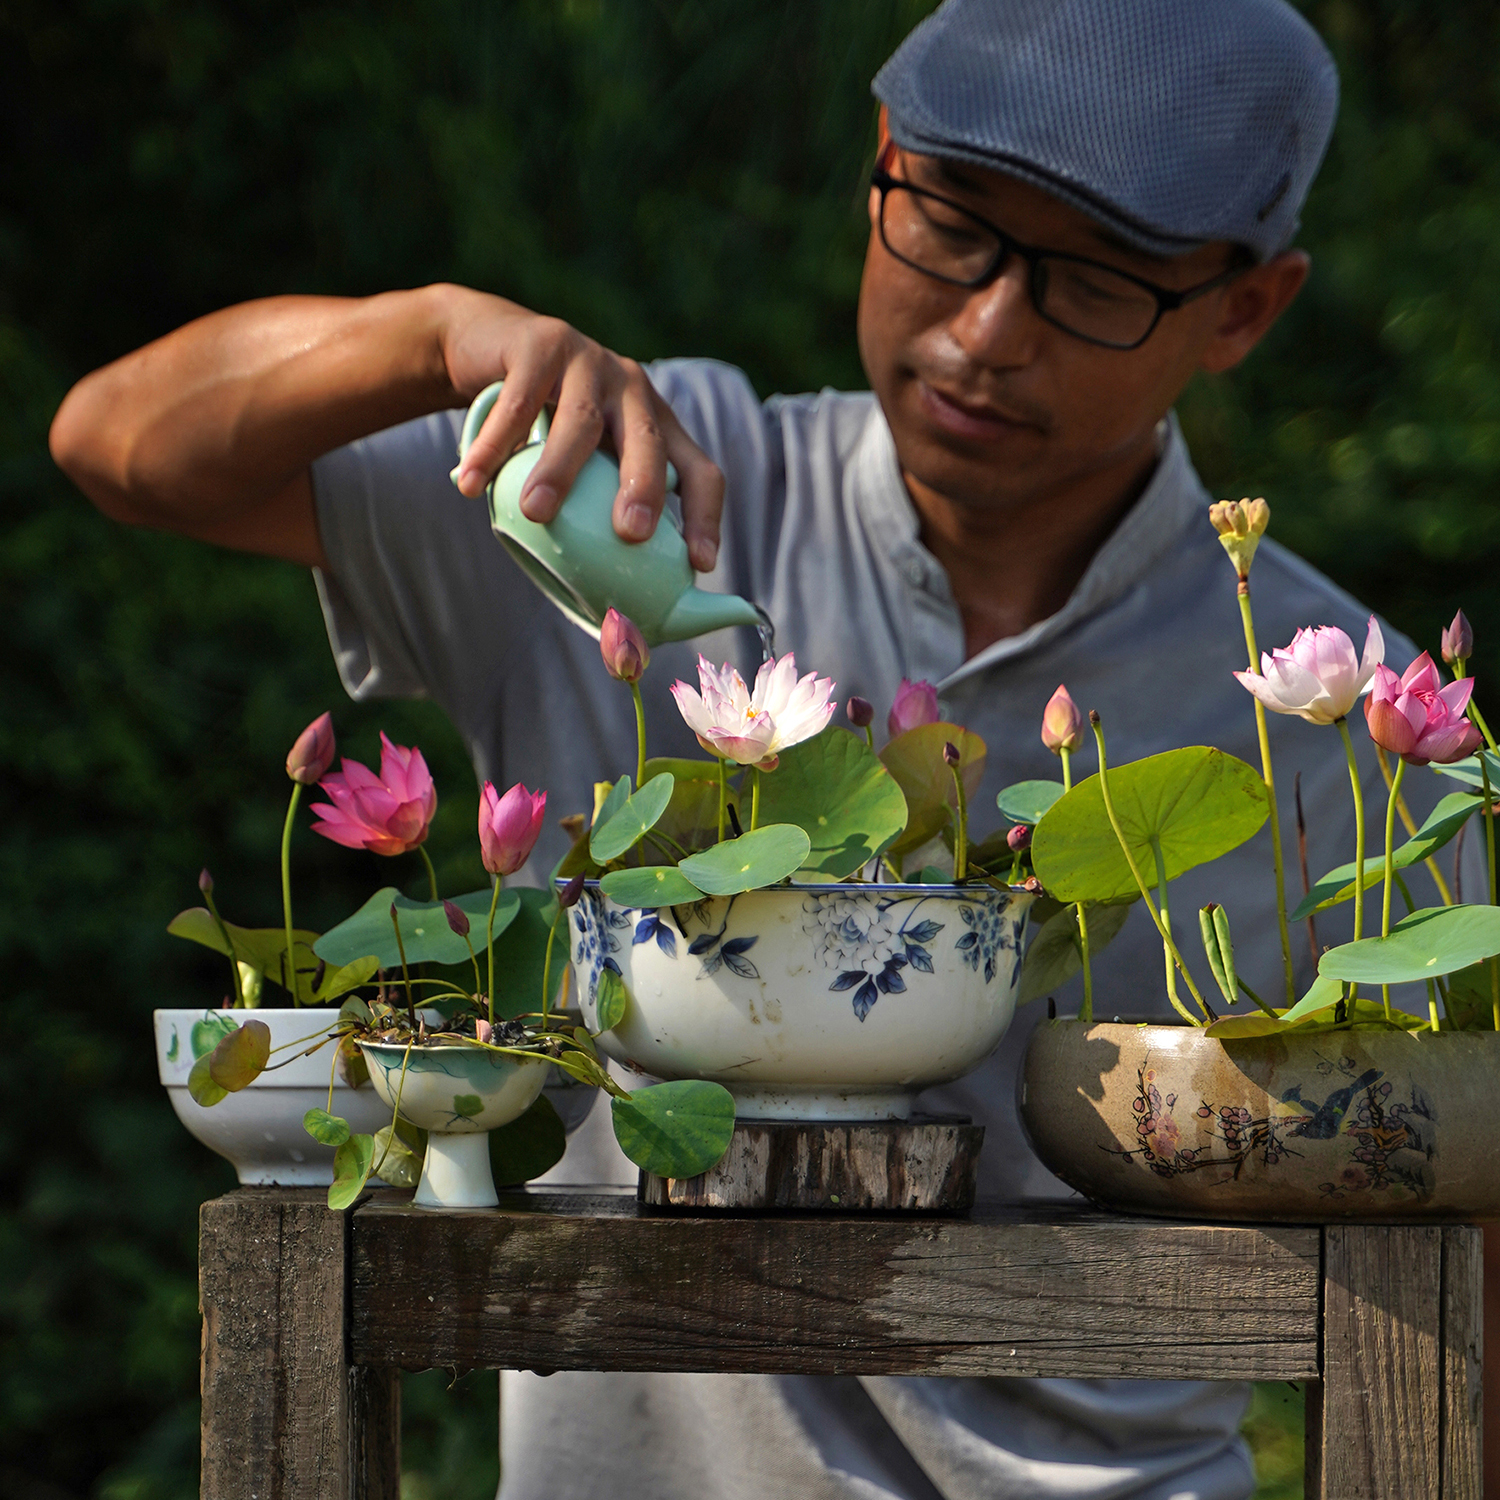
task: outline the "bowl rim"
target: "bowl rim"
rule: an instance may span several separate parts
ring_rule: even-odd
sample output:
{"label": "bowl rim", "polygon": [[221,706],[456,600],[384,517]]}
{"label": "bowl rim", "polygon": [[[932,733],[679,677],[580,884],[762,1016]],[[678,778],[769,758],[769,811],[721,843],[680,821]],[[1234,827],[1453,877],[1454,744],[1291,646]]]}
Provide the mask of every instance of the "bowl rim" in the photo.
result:
{"label": "bowl rim", "polygon": [[[786,882],[736,893],[740,895],[791,893],[873,892],[894,890],[958,896],[993,891],[1013,896],[1039,899],[1043,892],[1029,890],[1021,885],[1006,884],[1002,893],[985,881],[975,884],[896,882],[866,882],[831,881],[804,883]],[[553,878],[553,888],[561,892],[570,882],[570,878],[558,876]],[[600,890],[601,882],[598,877],[589,877],[584,880],[584,889]],[[706,900],[728,900],[732,897],[707,895]],[[682,905],[692,903],[668,903]]]}

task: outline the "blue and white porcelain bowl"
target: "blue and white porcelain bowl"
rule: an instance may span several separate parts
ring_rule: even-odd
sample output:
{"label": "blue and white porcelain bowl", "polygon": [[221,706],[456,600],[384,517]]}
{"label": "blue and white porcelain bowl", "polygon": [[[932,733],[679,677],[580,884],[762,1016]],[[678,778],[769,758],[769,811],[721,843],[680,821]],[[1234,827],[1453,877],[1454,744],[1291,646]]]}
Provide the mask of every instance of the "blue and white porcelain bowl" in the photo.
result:
{"label": "blue and white porcelain bowl", "polygon": [[739,1118],[859,1120],[907,1118],[921,1089],[966,1075],[993,1051],[1011,1022],[1020,978],[1023,925],[1032,894],[985,887],[823,884],[775,887],[653,911],[617,906],[591,881],[568,914],[576,991],[589,1030],[597,1029],[596,996],[600,973],[608,966],[621,974],[628,994],[626,1015],[597,1045],[611,1057],[661,1080],[700,1078],[721,1082],[734,1094]]}

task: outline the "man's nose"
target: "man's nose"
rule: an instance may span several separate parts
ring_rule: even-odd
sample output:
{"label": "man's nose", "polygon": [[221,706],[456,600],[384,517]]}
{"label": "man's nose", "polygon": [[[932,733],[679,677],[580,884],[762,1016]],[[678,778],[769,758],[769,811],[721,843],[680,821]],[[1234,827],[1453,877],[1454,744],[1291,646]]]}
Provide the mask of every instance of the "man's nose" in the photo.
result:
{"label": "man's nose", "polygon": [[972,360],[981,365],[1002,368],[1023,366],[1035,359],[1039,339],[1045,336],[1047,326],[1034,307],[1030,291],[1030,267],[1023,257],[1013,253],[992,280],[972,290],[950,325],[953,336]]}

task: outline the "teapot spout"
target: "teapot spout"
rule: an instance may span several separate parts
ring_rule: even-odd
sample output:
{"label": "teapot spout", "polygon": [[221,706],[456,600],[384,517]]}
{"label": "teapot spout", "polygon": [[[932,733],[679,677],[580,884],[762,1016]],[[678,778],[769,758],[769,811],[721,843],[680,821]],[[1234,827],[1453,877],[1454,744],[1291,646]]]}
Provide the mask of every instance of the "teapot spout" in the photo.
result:
{"label": "teapot spout", "polygon": [[656,633],[661,641],[676,641],[724,628],[742,626],[759,627],[764,617],[754,604],[737,595],[715,593],[692,587],[682,593]]}

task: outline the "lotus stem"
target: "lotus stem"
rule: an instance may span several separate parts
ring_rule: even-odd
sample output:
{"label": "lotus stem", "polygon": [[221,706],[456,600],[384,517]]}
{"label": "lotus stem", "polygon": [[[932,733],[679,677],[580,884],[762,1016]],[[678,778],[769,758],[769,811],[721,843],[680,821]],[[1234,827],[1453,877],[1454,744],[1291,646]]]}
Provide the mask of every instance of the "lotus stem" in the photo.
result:
{"label": "lotus stem", "polygon": [[235,994],[236,1008],[247,1008],[246,1001],[237,953],[226,923],[219,912],[214,898],[211,884],[199,884],[209,909],[228,951],[232,980]]}
{"label": "lotus stem", "polygon": [[[1075,906],[1079,933],[1084,995],[1079,1015],[1080,1020],[1093,1021],[1091,963],[1085,903],[1079,901]],[[1066,757],[1064,763],[1066,768]]]}
{"label": "lotus stem", "polygon": [[408,1041],[403,1058],[402,1068],[398,1081],[398,1088],[393,1108],[392,1123],[385,1147],[378,1163],[373,1163],[370,1170],[372,1175],[379,1175],[379,1171],[389,1153],[391,1144],[396,1135],[395,1126],[399,1116],[400,1103],[404,1090],[404,1084],[412,1043]]}
{"label": "lotus stem", "polygon": [[[1389,793],[1385,827],[1385,845],[1384,878],[1382,905],[1382,939],[1389,937],[1391,895],[1394,873],[1393,853],[1396,804],[1407,763],[1403,758],[1397,765]],[[1389,985],[1382,985],[1382,995],[1386,1020],[1391,1021]]]}
{"label": "lotus stem", "polygon": [[[1254,706],[1272,841],[1278,920],[1283,957],[1286,995],[1289,1008],[1296,1002],[1295,985],[1285,895],[1284,862],[1265,707],[1255,698]],[[1248,581],[1242,576],[1237,590],[1250,669],[1252,673],[1260,671]]]}
{"label": "lotus stem", "polygon": [[[1097,711],[1090,711],[1090,719],[1098,749],[1101,790],[1107,815],[1143,901],[1172,958],[1182,973],[1186,985],[1207,1018],[1212,1016],[1168,931],[1164,926],[1120,824],[1108,786],[1106,749],[1101,719]],[[1185,1007],[1175,993],[1169,992],[1169,997],[1177,1010],[1192,1025],[1202,1025]]]}
{"label": "lotus stem", "polygon": [[1496,876],[1496,853],[1492,793],[1487,764],[1481,754],[1480,761],[1484,802],[1483,815],[1485,820],[1488,887],[1489,904],[1496,904],[1497,885]]}
{"label": "lotus stem", "polygon": [[752,769],[752,793],[750,823],[750,832],[757,831],[759,825],[761,783],[762,773],[758,767]]}
{"label": "lotus stem", "polygon": [[637,791],[644,784],[646,760],[646,734],[644,708],[638,681],[633,681],[629,684],[633,696],[637,733],[638,747],[636,785]]}
{"label": "lotus stem", "polygon": [[408,1013],[412,1030],[416,1032],[417,1026],[412,994],[412,987],[396,905],[393,901],[390,908],[390,915],[393,922],[406,992]]}
{"label": "lotus stem", "polygon": [[[1455,905],[1455,899],[1434,858],[1430,856],[1423,861],[1437,888],[1444,905]],[[1397,811],[1409,837],[1417,833],[1417,826],[1404,797],[1397,795]],[[1392,784],[1392,775],[1388,755],[1385,748],[1377,745],[1376,753],[1388,791]]]}
{"label": "lotus stem", "polygon": [[955,828],[955,882],[962,882],[967,876],[967,846],[967,812],[966,795],[959,766],[953,765],[949,767],[954,784],[956,801],[954,824]]}
{"label": "lotus stem", "polygon": [[1176,985],[1176,973],[1171,950],[1166,944],[1171,942],[1171,922],[1168,899],[1168,885],[1164,859],[1159,839],[1153,837],[1150,841],[1157,872],[1157,897],[1162,927],[1166,941],[1164,945],[1165,973],[1169,999],[1180,1006]]}
{"label": "lotus stem", "polygon": [[439,900],[438,884],[434,866],[424,846],[418,844],[417,851],[421,856],[425,866],[429,881],[430,900],[434,902]]}
{"label": "lotus stem", "polygon": [[1073,753],[1064,745],[1059,750],[1065,793],[1072,789],[1071,758]]}
{"label": "lotus stem", "polygon": [[565,915],[564,909],[559,901],[550,927],[545,951],[542,984],[541,1013],[544,1030],[548,1014],[550,999],[550,968],[555,938],[559,924]]}
{"label": "lotus stem", "polygon": [[718,786],[717,831],[716,842],[724,842],[726,825],[728,779],[727,762],[721,757],[718,761]]}
{"label": "lotus stem", "polygon": [[1361,938],[1363,926],[1364,871],[1366,852],[1366,826],[1361,782],[1354,748],[1345,717],[1336,721],[1345,747],[1354,804],[1356,831],[1354,937],[1356,941]]}
{"label": "lotus stem", "polygon": [[[1304,897],[1310,893],[1311,886],[1307,856],[1306,827],[1300,789],[1300,770],[1294,777],[1294,801],[1297,820],[1299,864]],[[1309,913],[1307,924],[1310,952],[1314,967],[1318,964],[1319,954],[1315,916]]]}
{"label": "lotus stem", "polygon": [[299,1002],[297,993],[290,881],[290,846],[294,823],[294,816],[300,801],[302,784],[294,780],[283,829],[280,854],[287,973],[289,980],[288,986],[294,1008]]}
{"label": "lotus stem", "polygon": [[1436,997],[1436,986],[1433,980],[1429,979],[1427,983],[1429,1006],[1429,1018],[1431,1031],[1435,1033],[1440,1031],[1440,1027]]}
{"label": "lotus stem", "polygon": [[486,931],[488,976],[487,1017],[492,1027],[494,1020],[494,1004],[493,999],[495,987],[493,928],[498,899],[502,885],[502,877],[496,875],[494,879],[491,905]]}

